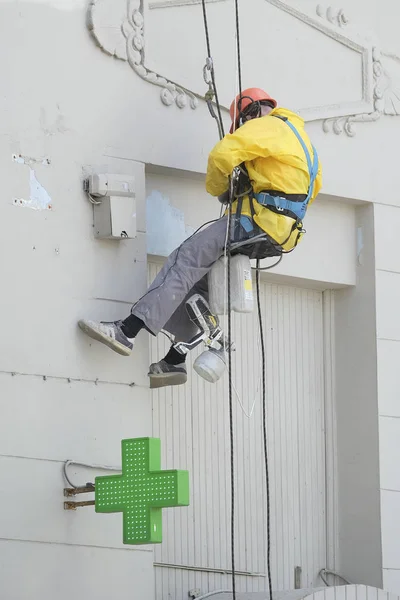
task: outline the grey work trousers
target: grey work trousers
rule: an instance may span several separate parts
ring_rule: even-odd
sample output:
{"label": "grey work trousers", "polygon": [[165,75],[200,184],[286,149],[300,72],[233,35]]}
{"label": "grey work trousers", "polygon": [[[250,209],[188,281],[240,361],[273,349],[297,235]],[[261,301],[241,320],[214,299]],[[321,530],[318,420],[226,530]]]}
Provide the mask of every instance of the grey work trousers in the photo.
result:
{"label": "grey work trousers", "polygon": [[186,311],[185,303],[188,298],[194,294],[199,293],[208,300],[208,281],[207,274],[215,262],[220,258],[224,251],[227,227],[227,217],[223,217],[217,221],[185,241],[180,247],[171,253],[160,272],[154,280],[145,296],[139,300],[133,308],[132,313],[143,321],[149,331],[156,335],[163,329],[173,335],[176,341],[190,341],[199,330],[190,319]]}

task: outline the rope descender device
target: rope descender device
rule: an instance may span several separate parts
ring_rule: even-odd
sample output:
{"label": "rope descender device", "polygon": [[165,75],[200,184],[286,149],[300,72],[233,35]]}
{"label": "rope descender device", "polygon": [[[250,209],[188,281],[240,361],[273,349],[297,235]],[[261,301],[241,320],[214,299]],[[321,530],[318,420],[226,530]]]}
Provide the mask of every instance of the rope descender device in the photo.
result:
{"label": "rope descender device", "polygon": [[209,90],[205,95],[206,100],[213,100],[215,95],[212,78],[212,73],[214,68],[213,65],[213,61],[211,57],[207,57],[206,62],[203,68],[203,76],[205,83],[209,86]]}

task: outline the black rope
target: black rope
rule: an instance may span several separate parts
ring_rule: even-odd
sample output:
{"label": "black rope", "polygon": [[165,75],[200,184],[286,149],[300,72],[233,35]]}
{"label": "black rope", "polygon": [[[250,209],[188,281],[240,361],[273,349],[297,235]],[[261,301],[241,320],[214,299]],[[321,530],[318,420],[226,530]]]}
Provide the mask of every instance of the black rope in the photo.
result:
{"label": "black rope", "polygon": [[264,335],[263,323],[261,307],[260,288],[260,260],[257,260],[256,284],[258,312],[260,335],[262,362],[262,401],[263,423],[263,440],[266,482],[267,508],[267,558],[268,580],[270,600],[272,599],[271,557],[271,530],[270,507],[270,492],[269,471],[268,460],[267,431],[266,396],[266,359]]}
{"label": "black rope", "polygon": [[234,476],[235,472],[234,457],[234,431],[233,408],[233,394],[232,371],[232,325],[231,302],[231,243],[232,221],[232,196],[229,203],[228,218],[228,235],[226,247],[227,257],[227,300],[228,322],[228,373],[229,409],[230,437],[231,471],[231,551],[232,573],[232,599],[236,600],[236,585],[235,562],[235,485]]}
{"label": "black rope", "polygon": [[[231,240],[232,194],[231,194],[228,213],[228,227],[226,247],[227,257],[228,262],[227,267],[227,275],[228,297],[227,301],[228,319],[228,360],[229,382],[229,410],[230,432],[231,475],[231,552],[232,574],[232,588],[233,600],[236,600],[235,548],[235,483],[234,476],[235,472],[234,463],[234,433],[233,410],[232,360],[232,346],[231,342],[232,336],[231,301],[230,289],[231,283]],[[207,101],[211,115],[217,120],[220,138],[225,136],[220,104],[216,84],[214,67],[211,54],[211,48],[206,7],[205,0],[202,0],[202,5],[208,57],[208,63],[206,66],[210,71],[212,86],[215,98],[218,114],[217,119],[212,106],[212,101],[210,97]]]}
{"label": "black rope", "polygon": [[214,112],[211,99],[207,102],[209,107],[210,113],[217,121],[219,132],[220,139],[222,139],[225,134],[221,110],[216,83],[214,67],[211,52],[211,48],[207,15],[205,0],[202,0],[202,4],[204,24],[206,39],[207,51],[209,63],[209,67],[211,78],[213,91],[215,96],[215,102],[217,107],[218,119]]}
{"label": "black rope", "polygon": [[241,51],[240,36],[239,13],[239,4],[238,0],[235,0],[236,18],[236,24],[237,46],[237,50],[238,70],[238,74],[239,92],[241,98],[242,92],[242,81],[241,58]]}
{"label": "black rope", "polygon": [[206,38],[207,52],[208,56],[211,57],[211,47],[209,33],[208,24],[207,13],[206,9],[205,0],[202,0],[203,15],[204,21]]}

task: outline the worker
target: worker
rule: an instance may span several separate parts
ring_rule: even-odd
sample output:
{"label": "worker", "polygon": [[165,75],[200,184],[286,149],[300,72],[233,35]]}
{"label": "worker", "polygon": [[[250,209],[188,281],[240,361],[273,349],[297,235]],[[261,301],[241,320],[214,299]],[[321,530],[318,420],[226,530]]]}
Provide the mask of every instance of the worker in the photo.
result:
{"label": "worker", "polygon": [[[304,234],[303,221],[307,209],[319,193],[322,183],[321,166],[316,152],[305,131],[303,118],[284,108],[279,108],[275,99],[259,88],[249,88],[241,93],[232,103],[230,110],[232,125],[230,132],[216,145],[209,155],[206,182],[206,191],[224,203],[229,203],[230,185],[232,173],[239,168],[238,199],[232,204],[232,243],[248,241],[247,248],[258,248],[256,253],[250,251],[250,257],[277,256],[294,249]],[[101,342],[125,357],[131,354],[136,337],[142,329],[155,336],[163,330],[171,334],[174,342],[166,356],[160,361],[150,366],[151,387],[182,384],[187,381],[186,354],[176,342],[188,342],[204,324],[199,322],[188,307],[191,299],[195,298],[200,313],[204,315],[211,337],[216,330],[220,333],[218,321],[209,311],[207,274],[215,262],[223,255],[226,244],[228,216],[225,215],[189,238],[170,255],[146,293],[133,307],[130,315],[123,320],[114,322],[98,322],[83,320],[78,323],[81,329],[92,338]],[[263,233],[263,242],[252,244],[252,238],[259,239]]]}

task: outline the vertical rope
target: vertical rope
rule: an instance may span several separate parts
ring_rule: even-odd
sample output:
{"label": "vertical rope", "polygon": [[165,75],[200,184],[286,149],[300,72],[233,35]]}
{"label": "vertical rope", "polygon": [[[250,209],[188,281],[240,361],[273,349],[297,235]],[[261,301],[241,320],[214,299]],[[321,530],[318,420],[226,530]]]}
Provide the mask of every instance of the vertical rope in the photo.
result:
{"label": "vertical rope", "polygon": [[228,332],[228,350],[229,402],[230,443],[231,465],[231,552],[232,574],[232,588],[233,600],[236,600],[236,584],[235,561],[235,482],[234,478],[235,472],[234,457],[235,459],[234,448],[234,430],[233,407],[233,393],[232,370],[232,325],[231,302],[231,243],[232,221],[232,197],[229,204],[228,217],[227,261],[227,288]]}
{"label": "vertical rope", "polygon": [[[231,292],[231,242],[233,189],[231,189],[228,217],[228,232],[226,244],[227,264],[227,278],[228,342],[229,399],[230,448],[231,462],[231,550],[232,572],[232,588],[233,600],[236,600],[235,544],[235,471],[233,401],[232,363],[232,347],[231,343],[232,335]],[[266,359],[260,292],[260,260],[257,260],[257,275],[256,279],[258,311],[262,359],[262,373],[263,439],[266,484],[267,506],[267,559],[269,594],[272,600],[271,555],[271,526],[270,503],[270,487],[269,476],[266,401]],[[202,0],[202,4],[208,56],[210,63],[211,78],[217,106],[219,119],[220,135],[224,133],[221,110],[217,93],[214,70],[212,61],[207,16],[205,0]],[[237,56],[239,95],[241,99],[242,93],[241,48],[240,37],[239,0],[235,0],[236,24]]]}
{"label": "vertical rope", "polygon": [[257,300],[261,348],[262,364],[262,402],[263,424],[263,442],[265,469],[267,504],[267,558],[268,580],[270,600],[272,600],[272,588],[271,565],[271,529],[270,506],[270,493],[269,470],[268,460],[267,429],[266,390],[266,360],[265,345],[263,323],[261,306],[260,281],[260,260],[257,258],[256,282]]}
{"label": "vertical rope", "polygon": [[[233,412],[232,360],[231,334],[232,328],[231,301],[231,287],[230,283],[231,269],[231,238],[232,216],[232,210],[233,194],[231,189],[231,195],[228,214],[229,222],[228,251],[228,329],[229,351],[229,402],[230,418],[231,440],[231,483],[232,487],[231,526],[232,554],[232,584],[233,600],[236,600],[235,554],[235,547],[234,543],[235,525],[234,514],[235,508],[234,495],[235,491],[234,484],[234,449]],[[242,95],[241,53],[240,46],[239,9],[238,0],[235,0],[236,24],[237,50],[239,94]]]}
{"label": "vertical rope", "polygon": [[236,23],[236,27],[237,49],[238,72],[239,93],[241,98],[242,92],[242,81],[241,58],[241,50],[240,35],[239,12],[239,0],[235,0]]}
{"label": "vertical rope", "polygon": [[202,4],[203,14],[205,29],[206,39],[207,51],[208,57],[211,57],[211,46],[210,41],[208,24],[207,13],[206,9],[205,0],[202,0]]}
{"label": "vertical rope", "polygon": [[[231,241],[232,193],[228,213],[228,227],[226,244],[227,262],[227,285],[228,289],[227,298],[228,322],[228,361],[229,383],[229,415],[230,437],[231,504],[231,553],[232,575],[232,588],[233,600],[236,600],[236,584],[235,561],[235,493],[234,436],[233,405],[232,363],[232,347],[231,343],[232,335],[231,298],[230,292],[231,288]],[[221,110],[216,85],[214,68],[212,60],[207,14],[205,0],[202,0],[202,4],[207,50],[209,60],[211,79],[217,107],[218,114],[219,128],[221,138],[225,135],[224,130]]]}

